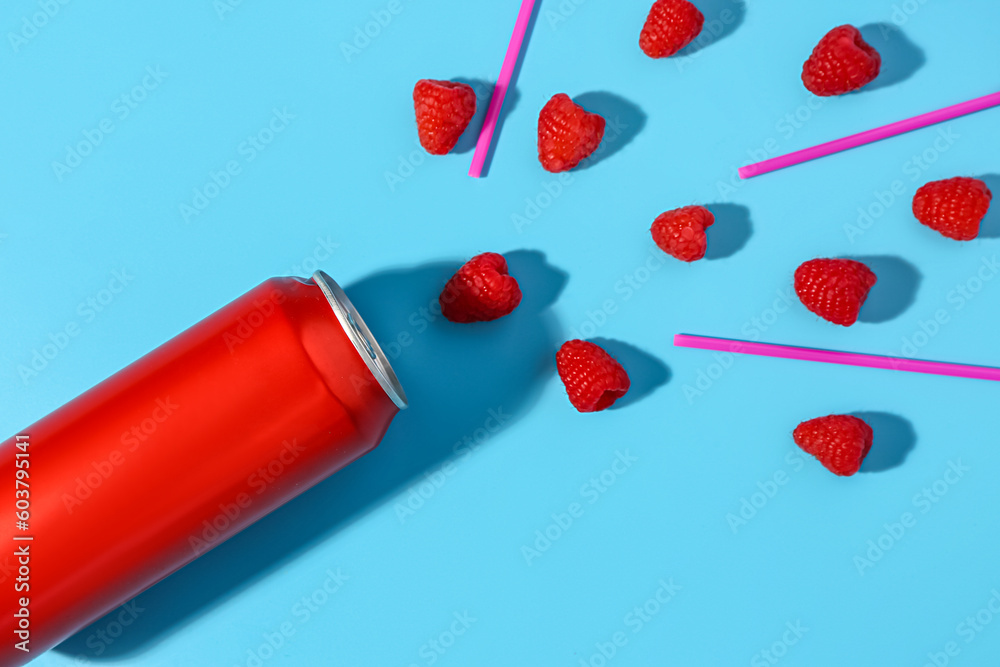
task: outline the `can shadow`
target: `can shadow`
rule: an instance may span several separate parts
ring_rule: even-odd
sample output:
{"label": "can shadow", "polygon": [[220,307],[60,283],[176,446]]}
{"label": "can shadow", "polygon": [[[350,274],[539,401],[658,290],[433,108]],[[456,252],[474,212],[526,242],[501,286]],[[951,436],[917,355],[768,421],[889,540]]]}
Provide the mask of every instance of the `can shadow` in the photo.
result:
{"label": "can shadow", "polygon": [[864,40],[881,54],[882,62],[879,76],[870,84],[862,88],[860,92],[881,89],[903,82],[915,74],[926,62],[924,51],[910,40],[899,27],[891,23],[880,22],[863,25],[859,29]]}
{"label": "can shadow", "polygon": [[865,263],[876,275],[878,280],[870,292],[859,314],[858,321],[868,323],[880,323],[894,319],[903,313],[914,303],[922,276],[918,269],[908,262],[898,257],[888,256],[855,256],[849,258]]}
{"label": "can shadow", "polygon": [[346,291],[385,350],[409,397],[410,407],[397,416],[379,447],[136,597],[136,606],[144,610],[113,643],[102,643],[99,657],[91,649],[97,633],[115,623],[117,609],[62,643],[54,650],[90,661],[116,660],[138,655],[210,609],[262,579],[370,510],[384,504],[430,470],[469,451],[455,449],[474,438],[474,445],[490,446],[479,434],[512,424],[534,404],[544,383],[554,373],[554,352],[562,334],[550,307],[566,283],[566,274],[547,263],[543,254],[531,250],[506,253],[511,273],[529,287],[519,308],[509,316],[490,323],[454,324],[431,312],[442,287],[461,262],[446,261],[380,272],[350,285]]}
{"label": "can shadow", "polygon": [[915,446],[916,436],[913,426],[909,421],[897,415],[883,412],[857,412],[852,414],[867,422],[873,429],[873,445],[863,463],[860,471],[864,473],[880,472],[900,466]]}
{"label": "can shadow", "polygon": [[977,176],[980,180],[984,181],[991,192],[993,196],[990,209],[980,225],[980,238],[1000,238],[1000,175],[993,174]]}

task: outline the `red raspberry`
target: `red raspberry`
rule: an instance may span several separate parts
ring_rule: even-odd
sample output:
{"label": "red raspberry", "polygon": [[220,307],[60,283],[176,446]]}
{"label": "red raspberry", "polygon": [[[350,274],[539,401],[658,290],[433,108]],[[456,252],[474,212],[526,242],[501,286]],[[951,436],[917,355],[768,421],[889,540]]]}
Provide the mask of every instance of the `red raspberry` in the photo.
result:
{"label": "red raspberry", "polygon": [[630,380],[624,368],[601,347],[593,343],[581,340],[570,340],[562,345],[556,356],[556,361],[558,373],[566,388],[570,402],[579,412],[594,412],[606,409],[627,392],[630,386]]}
{"label": "red raspberry", "polygon": [[794,280],[795,290],[802,303],[812,312],[835,324],[846,326],[854,324],[872,286],[876,283],[877,277],[864,263],[848,259],[815,259],[803,263],[795,272]]}
{"label": "red raspberry", "polygon": [[639,44],[643,52],[651,58],[662,58],[672,56],[691,42],[700,34],[704,23],[704,16],[692,3],[685,0],[658,0],[652,5],[640,35]]}
{"label": "red raspberry", "polygon": [[495,253],[484,253],[474,257],[459,269],[449,280],[438,299],[444,316],[452,322],[465,323],[495,320],[512,312],[520,303],[522,296],[517,280],[509,275],[506,261],[502,255]]}
{"label": "red raspberry", "polygon": [[874,80],[879,74],[881,63],[881,56],[875,49],[865,42],[858,29],[850,25],[845,25],[834,28],[823,37],[803,66],[802,80],[808,90],[819,96],[834,96],[857,90]]}
{"label": "red raspberry", "polygon": [[417,82],[413,94],[420,143],[430,154],[443,155],[451,151],[475,114],[476,108],[476,96],[471,86],[453,82],[423,79]]}
{"label": "red raspberry", "polygon": [[979,232],[980,225],[990,206],[992,194],[984,182],[978,179],[966,177],[956,177],[951,179],[929,182],[918,189],[913,200],[913,213],[921,223],[949,238],[962,241],[975,239]]}
{"label": "red raspberry", "polygon": [[588,112],[574,102],[568,95],[560,93],[552,97],[540,112],[538,124],[538,155],[543,168],[550,172],[561,172],[570,170],[595,151],[603,138],[605,127],[605,119],[597,114]]}
{"label": "red raspberry", "polygon": [[871,427],[862,419],[849,415],[830,415],[802,422],[794,430],[793,437],[796,444],[802,449],[813,456],[827,469],[839,476],[851,476],[858,472],[872,445],[873,435]]}
{"label": "red raspberry", "polygon": [[666,212],[657,217],[652,226],[651,231],[654,242],[665,252],[682,261],[691,262],[703,258],[707,249],[707,238],[704,230],[714,223],[714,215],[703,206],[687,206]]}

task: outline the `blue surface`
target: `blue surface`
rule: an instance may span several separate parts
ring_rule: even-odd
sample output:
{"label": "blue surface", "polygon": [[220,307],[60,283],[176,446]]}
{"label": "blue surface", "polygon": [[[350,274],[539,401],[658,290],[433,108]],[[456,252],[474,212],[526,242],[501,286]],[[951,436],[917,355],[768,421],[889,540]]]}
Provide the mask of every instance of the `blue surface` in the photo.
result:
{"label": "blue surface", "polygon": [[[23,428],[269,276],[325,269],[346,286],[383,342],[414,334],[395,362],[412,401],[377,451],[139,597],[128,628],[108,617],[38,660],[36,664],[235,665],[772,665],[862,665],[991,664],[1000,648],[997,566],[1000,497],[995,384],[744,357],[735,360],[671,346],[672,334],[686,332],[998,366],[1000,207],[992,213],[981,240],[959,245],[919,226],[908,203],[920,183],[959,174],[987,176],[1000,193],[999,109],[745,182],[734,176],[738,165],[995,91],[1000,3],[978,1],[699,2],[719,36],[675,60],[650,61],[635,44],[649,3],[543,0],[487,179],[467,178],[470,151],[433,159],[416,150],[410,93],[418,78],[494,80],[518,4],[368,0],[333,3],[195,3],[71,2],[43,26],[1,47],[0,200],[0,425],[6,434]],[[485,250],[506,252],[527,296],[516,315],[490,325],[459,327],[437,321],[418,333],[408,316],[435,298],[442,281],[463,259]],[[881,278],[859,324],[849,329],[828,325],[788,298],[794,267],[814,256],[868,257]],[[553,352],[561,340],[578,335],[604,339],[637,380],[634,397],[596,416],[576,414],[554,375]],[[594,164],[560,179],[541,170],[535,155],[536,113],[555,92],[566,92],[609,117],[606,148]],[[885,58],[884,78],[867,90],[837,99],[812,99],[798,80],[801,63],[826,30],[847,22],[860,26]],[[867,412],[877,439],[864,473],[841,480],[795,452],[789,433],[800,420],[835,412]],[[710,232],[710,259],[690,265],[660,260],[647,231],[657,213],[696,201],[714,206],[720,221]],[[73,323],[79,329],[36,375],[23,379],[17,369]],[[3,11],[3,30],[18,33],[44,3],[10,0]],[[69,171],[52,165],[103,124],[112,130]],[[123,291],[104,293],[116,270],[128,274]],[[866,566],[871,541],[890,549]]]}

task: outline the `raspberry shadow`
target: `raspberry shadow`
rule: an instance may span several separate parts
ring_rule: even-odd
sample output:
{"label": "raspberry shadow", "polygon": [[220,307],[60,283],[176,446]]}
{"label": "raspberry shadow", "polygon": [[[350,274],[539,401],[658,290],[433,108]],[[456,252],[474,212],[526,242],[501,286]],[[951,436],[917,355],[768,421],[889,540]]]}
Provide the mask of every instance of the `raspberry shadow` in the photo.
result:
{"label": "raspberry shadow", "polygon": [[705,258],[711,260],[728,258],[745,246],[752,234],[752,226],[749,209],[744,205],[725,203],[717,204],[707,204],[706,208],[713,214],[715,221],[706,231],[708,242]]}
{"label": "raspberry shadow", "polygon": [[746,13],[746,2],[742,0],[695,0],[694,4],[699,8],[705,19],[702,31],[690,44],[676,54],[677,58],[693,55],[727,37],[737,30],[744,21]]}
{"label": "raspberry shadow", "polygon": [[993,196],[990,208],[981,224],[979,237],[984,238],[1000,238],[1000,175],[996,174],[989,174],[976,177],[985,182]]}
{"label": "raspberry shadow", "polygon": [[885,88],[907,80],[917,72],[926,62],[924,51],[910,40],[896,24],[882,22],[868,24],[858,27],[863,39],[880,53],[882,60],[879,76],[868,85],[855,92],[861,92]]}
{"label": "raspberry shadow", "polygon": [[[456,154],[464,154],[474,150],[478,141],[496,82],[479,79],[471,79],[463,77],[456,77],[453,81],[466,84],[472,87],[475,93],[477,100],[476,112],[469,124],[451,153]],[[514,111],[520,99],[520,92],[514,88],[507,90],[504,101],[503,113],[498,121],[497,134],[499,133],[504,116]]]}
{"label": "raspberry shadow", "polygon": [[659,387],[667,383],[671,377],[671,372],[668,366],[656,357],[628,343],[612,339],[600,338],[595,338],[590,341],[600,346],[621,364],[629,376],[631,385],[629,391],[610,408],[612,410],[624,408],[638,402],[651,394]]}
{"label": "raspberry shadow", "polygon": [[912,424],[907,420],[897,415],[884,412],[857,412],[852,414],[868,423],[873,429],[873,444],[860,469],[861,473],[882,472],[902,465],[910,452],[914,449],[917,438]]}
{"label": "raspberry shadow", "polygon": [[864,263],[874,272],[878,280],[870,292],[859,314],[858,321],[866,323],[879,323],[889,321],[903,314],[915,301],[922,275],[916,267],[902,258],[891,256],[852,256],[847,258]]}
{"label": "raspberry shadow", "polygon": [[647,116],[639,107],[630,101],[616,94],[602,91],[585,93],[573,97],[573,101],[589,112],[601,115],[606,121],[605,133],[601,143],[592,155],[582,161],[574,171],[585,170],[609,158],[624,149],[642,130],[646,124]]}

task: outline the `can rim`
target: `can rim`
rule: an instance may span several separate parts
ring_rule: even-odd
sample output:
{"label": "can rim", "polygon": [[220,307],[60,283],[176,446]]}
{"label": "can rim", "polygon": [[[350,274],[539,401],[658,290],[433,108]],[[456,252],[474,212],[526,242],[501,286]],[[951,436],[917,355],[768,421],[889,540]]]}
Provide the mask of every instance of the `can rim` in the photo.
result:
{"label": "can rim", "polygon": [[400,410],[407,409],[408,403],[405,392],[389,361],[364,321],[341,287],[325,272],[318,270],[311,277],[327,298],[337,318],[358,352],[384,391]]}

